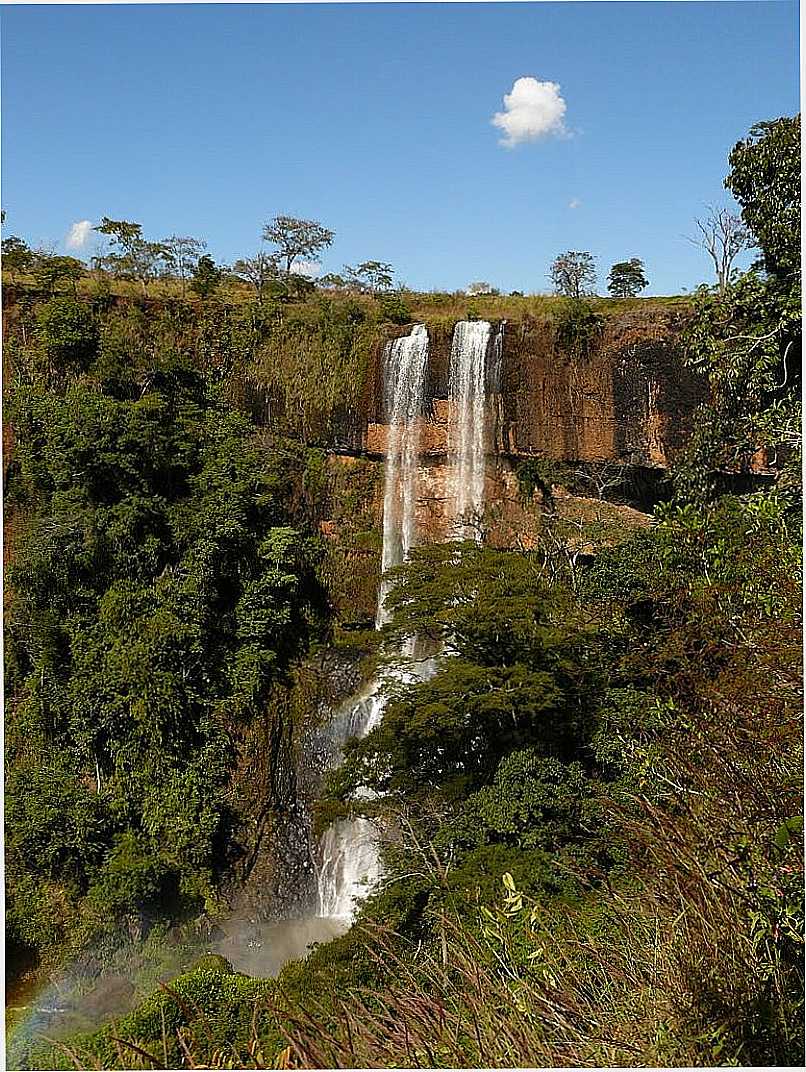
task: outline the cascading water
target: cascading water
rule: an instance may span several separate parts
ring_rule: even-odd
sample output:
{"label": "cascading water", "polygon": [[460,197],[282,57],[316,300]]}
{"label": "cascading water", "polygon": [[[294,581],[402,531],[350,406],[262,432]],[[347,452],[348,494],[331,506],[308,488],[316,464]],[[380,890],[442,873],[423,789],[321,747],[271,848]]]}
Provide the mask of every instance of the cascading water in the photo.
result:
{"label": "cascading water", "polygon": [[[488,321],[459,322],[454,329],[449,376],[449,463],[451,467],[451,492],[448,505],[449,533],[461,536],[477,535],[475,523],[483,510],[488,439],[487,400],[499,391],[503,328],[501,323],[494,337]],[[389,430],[385,471],[382,571],[376,621],[378,629],[389,619],[384,603],[387,592],[386,571],[404,562],[415,542],[419,443],[428,352],[427,328],[418,324],[409,335],[388,343],[384,357],[384,396]],[[356,897],[374,886],[380,878],[380,858],[373,824],[365,818],[334,823],[321,839],[318,877],[319,915],[349,921],[354,911]],[[387,700],[385,685],[376,679],[357,700],[350,701],[334,718],[328,730],[337,757],[347,738],[367,735],[381,720]],[[435,660],[415,661],[413,645],[400,653],[399,663],[390,673],[390,679],[401,683],[425,680],[435,672]]]}
{"label": "cascading water", "polygon": [[404,561],[414,543],[420,420],[423,411],[425,374],[428,356],[428,334],[425,325],[416,325],[410,334],[388,343],[385,350],[384,375],[384,398],[388,424],[388,434],[385,475],[383,525],[382,580],[378,602],[376,624],[381,627],[388,617],[384,604],[389,587],[385,578],[388,570]]}
{"label": "cascading water", "polygon": [[483,509],[486,453],[486,409],[488,366],[488,352],[490,348],[491,324],[485,321],[464,321],[456,324],[453,335],[449,374],[449,460],[451,467],[451,493],[452,535],[464,538],[478,535],[474,526]]}
{"label": "cascading water", "polygon": [[[379,858],[372,824],[363,817],[352,820],[340,820],[332,824],[320,838],[317,877],[318,912],[320,916],[348,920],[353,913],[355,898],[376,884],[380,876]],[[378,681],[373,681],[360,697],[347,702],[328,728],[334,750],[334,763],[338,761],[344,743],[352,737],[365,737],[381,720],[386,699]]]}
{"label": "cascading water", "polygon": [[[388,570],[404,561],[415,541],[420,418],[423,412],[425,375],[428,357],[428,335],[425,325],[416,325],[408,335],[387,343],[384,355],[384,397],[388,428],[384,494],[382,576],[375,623],[379,629],[389,619],[384,604],[389,585],[384,578]],[[361,818],[335,822],[322,836],[317,878],[318,892],[318,911],[321,916],[349,919],[354,911],[355,898],[376,884],[380,876],[380,863],[376,837],[371,821]],[[334,719],[328,730],[337,754],[350,737],[367,735],[382,718],[387,698],[381,682],[376,679],[358,699],[350,702]],[[416,674],[401,667],[392,674],[402,680]]]}

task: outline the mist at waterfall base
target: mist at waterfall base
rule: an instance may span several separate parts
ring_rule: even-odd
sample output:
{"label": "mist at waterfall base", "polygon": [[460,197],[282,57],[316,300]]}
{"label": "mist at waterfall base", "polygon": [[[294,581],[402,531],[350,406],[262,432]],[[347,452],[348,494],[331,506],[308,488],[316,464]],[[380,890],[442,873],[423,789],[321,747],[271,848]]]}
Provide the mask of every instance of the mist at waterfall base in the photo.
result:
{"label": "mist at waterfall base", "polygon": [[[260,977],[274,977],[286,963],[304,956],[313,943],[326,942],[348,930],[358,902],[382,879],[377,831],[371,821],[360,818],[336,823],[324,833],[317,846],[315,908],[302,916],[268,922],[244,913],[231,914],[205,935],[191,935],[184,929],[156,924],[147,939],[123,945],[103,972],[84,967],[97,959],[90,953],[44,985],[22,988],[10,1009],[24,1013],[13,1027],[15,1034],[58,1036],[94,1029],[110,1019],[125,1014],[158,984],[186,971],[199,956],[211,952],[225,957],[237,971]],[[487,404],[499,372],[501,327],[495,337],[487,321],[467,321],[455,325],[451,351],[448,392],[449,404],[447,532],[449,538],[479,537],[472,521],[482,512],[489,417]],[[384,395],[389,433],[385,470],[382,567],[384,573],[403,562],[417,541],[416,514],[420,435],[424,415],[429,342],[426,326],[416,325],[409,335],[389,341],[384,352]],[[367,735],[381,720],[391,691],[434,675],[438,659],[416,660],[413,637],[394,661],[385,678],[377,678],[335,712],[325,728],[327,764],[336,766],[346,740]],[[389,583],[381,581],[375,625],[380,629],[389,619],[384,603]]]}

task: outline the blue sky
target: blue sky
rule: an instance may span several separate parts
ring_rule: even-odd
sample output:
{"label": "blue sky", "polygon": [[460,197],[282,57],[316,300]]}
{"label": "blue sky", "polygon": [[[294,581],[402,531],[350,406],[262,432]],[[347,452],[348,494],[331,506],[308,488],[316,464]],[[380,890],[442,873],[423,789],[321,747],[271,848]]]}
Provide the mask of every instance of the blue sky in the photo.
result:
{"label": "blue sky", "polygon": [[[708,261],[684,239],[706,203],[725,203],[726,153],[754,122],[798,111],[797,6],[787,0],[759,2],[344,5],[2,6],[2,196],[7,232],[62,249],[71,224],[105,215],[139,221],[150,238],[180,232],[205,238],[214,257],[226,262],[257,251],[262,224],[277,212],[319,219],[337,233],[322,270],[372,258],[393,262],[399,280],[417,288],[458,288],[482,278],[507,290],[546,291],[548,264],[559,251],[585,248],[597,255],[601,286],[612,261],[637,255],[645,260],[653,294],[676,293],[710,277]],[[491,123],[517,78],[559,84],[534,101],[537,139],[507,148],[499,143],[507,130]],[[90,256],[94,238],[78,254]]]}

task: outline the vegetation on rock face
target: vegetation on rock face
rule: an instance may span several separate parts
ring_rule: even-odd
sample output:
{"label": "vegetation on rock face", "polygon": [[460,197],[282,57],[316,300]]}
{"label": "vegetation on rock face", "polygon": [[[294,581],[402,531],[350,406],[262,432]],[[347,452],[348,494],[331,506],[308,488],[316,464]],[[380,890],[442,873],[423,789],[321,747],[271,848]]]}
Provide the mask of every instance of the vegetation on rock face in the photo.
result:
{"label": "vegetation on rock face", "polygon": [[81,946],[100,933],[135,927],[154,912],[177,916],[214,905],[216,880],[237,848],[236,819],[226,795],[240,736],[319,626],[325,599],[316,575],[322,553],[294,502],[291,474],[281,450],[261,445],[255,426],[231,411],[215,369],[203,375],[188,351],[178,349],[184,324],[95,312],[85,304],[58,296],[35,309],[27,346],[10,341],[17,376],[7,403],[16,441],[7,477],[7,504],[20,521],[8,581],[11,597],[6,619],[7,745],[6,781],[8,917],[12,943],[51,956],[61,944]]}
{"label": "vegetation on rock face", "polygon": [[[800,275],[792,260],[796,204],[793,120],[760,126],[731,153],[731,185],[759,244],[762,262],[722,290],[699,292],[685,338],[688,360],[708,376],[711,393],[652,525],[597,544],[583,566],[553,539],[548,521],[530,548],[506,551],[464,542],[420,547],[394,575],[383,639],[390,652],[414,636],[423,657],[441,652],[433,678],[396,688],[380,726],[349,746],[322,799],[322,818],[366,814],[381,829],[385,879],[364,903],[357,927],[268,982],[235,974],[219,961],[199,965],[121,1020],[57,1048],[23,1039],[17,1055],[25,1067],[423,1067],[802,1064],[804,974],[800,559]],[[16,440],[6,494],[23,530],[14,541],[7,634],[7,872],[12,939],[44,954],[66,944],[80,950],[106,928],[143,927],[148,906],[190,916],[215,903],[218,876],[238,852],[239,827],[229,794],[241,736],[324,627],[323,580],[344,626],[361,627],[363,611],[348,621],[346,585],[355,583],[362,608],[376,580],[370,552],[377,474],[358,461],[335,472],[323,449],[355,402],[381,320],[375,299],[258,302],[236,309],[212,299],[195,315],[168,305],[157,315],[59,296],[20,312],[7,347],[15,378],[8,404]],[[549,515],[551,488],[576,476],[544,461],[528,460],[517,471],[523,500]],[[572,305],[568,341],[581,346],[596,310]],[[313,534],[326,515],[344,528],[345,540],[324,550]],[[762,468],[766,483],[737,494],[736,476]],[[252,388],[271,411],[264,429],[252,424]]]}
{"label": "vegetation on rock face", "polygon": [[563,351],[573,356],[583,357],[589,352],[592,345],[601,332],[603,324],[601,315],[595,311],[591,303],[578,298],[572,298],[567,302],[565,307],[558,317],[556,323],[557,338]]}

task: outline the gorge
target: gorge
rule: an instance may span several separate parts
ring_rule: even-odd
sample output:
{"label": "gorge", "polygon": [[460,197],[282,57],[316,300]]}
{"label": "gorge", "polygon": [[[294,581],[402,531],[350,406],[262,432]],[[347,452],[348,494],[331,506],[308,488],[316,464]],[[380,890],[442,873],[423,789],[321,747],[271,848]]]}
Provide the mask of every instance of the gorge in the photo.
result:
{"label": "gorge", "polygon": [[[327,249],[336,234],[317,221],[275,215],[259,254],[225,268],[187,236],[154,243],[138,221],[101,218],[108,251],[88,264],[3,238],[5,856],[7,1066],[14,1068],[305,1068],[803,1067],[804,1035],[800,117],[758,124],[731,150],[726,181],[760,257],[746,269],[684,294],[640,298],[620,284],[601,297],[566,284],[555,269],[575,262],[592,270],[594,251],[560,254],[550,269],[557,294],[500,293],[484,284],[452,293],[392,286],[392,265],[374,260],[311,280],[265,249],[300,235]],[[658,275],[663,249],[630,249],[623,236],[612,272]],[[451,250],[418,211],[410,237],[439,275]],[[426,161],[390,122],[385,134],[427,180]],[[478,229],[467,227],[455,239],[468,271]],[[497,257],[513,271],[518,247],[494,232]],[[540,226],[532,189],[518,231]],[[361,157],[346,136],[350,174]],[[397,67],[410,80],[411,49]],[[163,258],[196,248],[188,263]]]}

